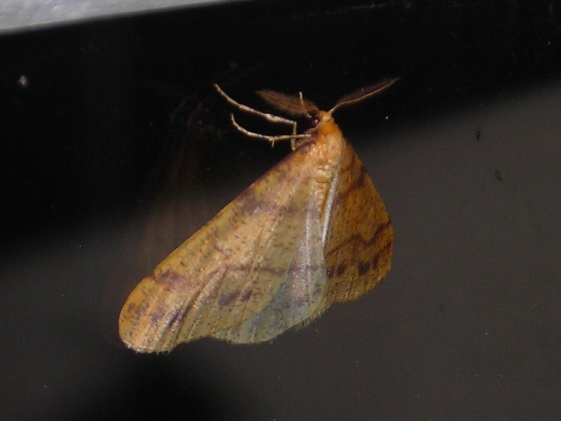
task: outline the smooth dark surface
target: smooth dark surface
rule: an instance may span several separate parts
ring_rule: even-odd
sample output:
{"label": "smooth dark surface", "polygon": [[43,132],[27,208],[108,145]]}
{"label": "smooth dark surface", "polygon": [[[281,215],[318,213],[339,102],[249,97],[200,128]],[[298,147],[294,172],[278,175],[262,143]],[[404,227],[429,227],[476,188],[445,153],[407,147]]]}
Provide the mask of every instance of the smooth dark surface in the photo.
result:
{"label": "smooth dark surface", "polygon": [[[561,236],[559,218],[561,211],[561,6],[558,2],[506,1],[492,4],[386,3],[263,2],[197,9],[0,37],[0,139],[2,212],[0,220],[0,397],[0,419],[402,419],[548,420],[561,418]],[[208,339],[185,345],[166,355],[138,355],[120,345],[116,335],[117,315],[129,289],[174,245],[196,229],[288,152],[288,145],[270,146],[238,136],[228,125],[226,104],[211,91],[211,82],[219,82],[234,98],[255,106],[263,105],[251,92],[262,87],[293,94],[299,90],[322,108],[330,108],[339,96],[392,75],[403,78],[397,86],[373,101],[337,113],[336,119],[364,162],[391,213],[396,235],[393,268],[388,278],[366,298],[334,307],[304,330],[284,334],[270,344],[237,347]],[[264,129],[251,119],[246,121],[253,128]]]}

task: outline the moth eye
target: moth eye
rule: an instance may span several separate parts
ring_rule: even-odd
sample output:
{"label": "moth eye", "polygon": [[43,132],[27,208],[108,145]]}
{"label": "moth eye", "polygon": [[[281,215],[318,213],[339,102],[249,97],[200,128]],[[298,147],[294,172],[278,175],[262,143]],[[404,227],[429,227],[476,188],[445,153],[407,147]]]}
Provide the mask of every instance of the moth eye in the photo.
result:
{"label": "moth eye", "polygon": [[311,129],[312,128],[314,128],[319,124],[320,120],[319,118],[315,117],[313,117],[310,122]]}

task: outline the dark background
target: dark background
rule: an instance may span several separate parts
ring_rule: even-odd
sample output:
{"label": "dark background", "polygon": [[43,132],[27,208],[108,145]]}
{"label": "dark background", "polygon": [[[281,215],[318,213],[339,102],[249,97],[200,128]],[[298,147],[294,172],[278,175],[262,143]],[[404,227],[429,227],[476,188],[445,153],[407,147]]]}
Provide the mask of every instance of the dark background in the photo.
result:
{"label": "dark background", "polygon": [[[548,420],[561,418],[561,236],[559,218],[561,214],[561,1],[249,2],[93,22],[0,36],[0,198],[0,419],[54,419],[312,419],[413,419]],[[396,236],[392,272],[376,290],[358,301],[336,306],[303,330],[287,332],[266,345],[235,346],[213,340],[201,340],[164,355],[138,355],[122,346],[116,334],[118,312],[128,292],[163,256],[289,151],[288,145],[270,146],[243,138],[229,127],[226,104],[211,91],[211,82],[218,82],[234,97],[253,106],[261,105],[251,92],[265,87],[293,94],[300,90],[323,109],[330,108],[339,96],[391,75],[403,78],[396,87],[369,102],[337,113],[336,118],[381,192],[394,224]]]}

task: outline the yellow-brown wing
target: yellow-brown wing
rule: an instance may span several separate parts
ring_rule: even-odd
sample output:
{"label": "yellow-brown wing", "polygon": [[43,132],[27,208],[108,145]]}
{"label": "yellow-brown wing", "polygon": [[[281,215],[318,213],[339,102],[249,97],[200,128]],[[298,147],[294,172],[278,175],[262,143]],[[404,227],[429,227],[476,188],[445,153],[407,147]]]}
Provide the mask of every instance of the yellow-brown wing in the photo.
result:
{"label": "yellow-brown wing", "polygon": [[152,273],[141,281],[131,293],[121,311],[119,323],[120,337],[130,347],[141,352],[168,351],[179,343],[214,334],[240,324],[259,313],[270,303],[290,268],[299,247],[308,217],[309,202],[312,194],[314,164],[307,162],[306,147],[295,151],[253,184],[157,266]]}
{"label": "yellow-brown wing", "polygon": [[282,282],[268,305],[252,317],[239,325],[212,335],[217,338],[239,343],[253,343],[271,340],[279,334],[309,318],[316,310],[322,301],[326,286],[326,275],[320,216],[320,212],[316,195],[312,192],[302,215],[304,222],[298,241],[294,258]]}
{"label": "yellow-brown wing", "polygon": [[374,288],[390,270],[393,245],[393,228],[384,204],[372,181],[352,147],[347,141],[342,151],[340,167],[332,200],[326,207],[327,232],[325,244],[325,258],[328,281],[328,285],[322,304],[313,316],[317,316],[335,302],[342,302],[358,298]]}

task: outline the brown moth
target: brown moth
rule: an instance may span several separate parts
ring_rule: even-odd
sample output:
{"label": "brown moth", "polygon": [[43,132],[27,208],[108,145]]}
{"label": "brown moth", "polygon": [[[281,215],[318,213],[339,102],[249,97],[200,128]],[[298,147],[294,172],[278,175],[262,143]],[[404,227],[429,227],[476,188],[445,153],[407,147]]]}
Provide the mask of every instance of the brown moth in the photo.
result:
{"label": "brown moth", "polygon": [[309,118],[313,127],[298,135],[294,121],[250,108],[231,99],[218,85],[214,85],[219,94],[239,110],[255,114],[272,122],[290,124],[293,128],[292,135],[268,136],[251,132],[238,125],[232,113],[232,122],[243,134],[271,141],[290,140],[293,152],[256,181],[167,257],[131,291],[120,313],[119,330],[121,338],[128,347],[140,352],[156,352],[169,351],[180,343],[204,337],[213,337],[236,343],[256,343],[270,340],[292,327],[308,323],[333,304],[358,298],[374,288],[389,271],[393,245],[393,228],[383,202],[356,153],[343,136],[332,115],[335,110],[375,95],[395,83],[398,79],[389,79],[341,98],[330,111],[321,111],[308,100],[271,91],[259,91],[259,95],[272,106],[291,116]]}

